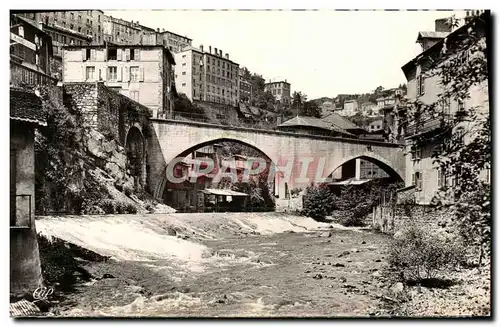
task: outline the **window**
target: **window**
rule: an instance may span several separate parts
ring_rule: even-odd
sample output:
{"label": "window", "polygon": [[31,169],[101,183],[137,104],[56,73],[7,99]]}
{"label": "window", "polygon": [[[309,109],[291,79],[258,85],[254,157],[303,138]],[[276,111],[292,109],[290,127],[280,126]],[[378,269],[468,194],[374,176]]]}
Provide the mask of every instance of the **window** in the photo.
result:
{"label": "window", "polygon": [[130,91],[130,97],[134,100],[138,102],[139,102],[139,91]]}
{"label": "window", "polygon": [[108,48],[107,55],[107,60],[117,60],[117,49],[114,49],[110,48],[109,50]]}
{"label": "window", "polygon": [[442,168],[438,167],[437,170],[437,180],[438,188],[442,188],[447,186],[447,180],[445,170]]}
{"label": "window", "polygon": [[35,63],[38,67],[40,64],[40,59],[38,54],[35,54]]}
{"label": "window", "polygon": [[78,22],[81,22],[81,15],[78,15]]}
{"label": "window", "polygon": [[91,49],[86,49],[85,52],[85,60],[90,60],[91,58]]}
{"label": "window", "polygon": [[417,96],[422,96],[425,92],[425,78],[421,75],[420,74],[417,78],[416,82],[417,84]]}
{"label": "window", "polygon": [[117,79],[117,67],[115,66],[110,66],[112,67],[108,67],[108,80],[111,81],[116,81]]}
{"label": "window", "polygon": [[183,73],[182,71],[182,75],[186,75],[186,74],[185,70]]}
{"label": "window", "polygon": [[186,83],[182,83],[182,86],[185,87],[186,85]]}
{"label": "window", "polygon": [[19,26],[18,31],[19,36],[24,38],[24,28],[23,26]]}
{"label": "window", "polygon": [[74,29],[74,25],[72,24],[70,24],[70,29]]}
{"label": "window", "polygon": [[139,67],[137,66],[132,66],[134,67],[130,67],[130,81],[132,82],[136,82],[140,80],[140,74]]}
{"label": "window", "polygon": [[70,13],[70,20],[74,20],[74,13]]}
{"label": "window", "polygon": [[418,146],[414,145],[412,145],[411,148],[411,160],[420,160],[422,155],[422,148]]}
{"label": "window", "polygon": [[464,103],[463,100],[459,99],[458,102],[458,111],[464,111],[465,109]]}
{"label": "window", "polygon": [[416,190],[419,191],[421,191],[423,186],[423,174],[420,172],[415,172],[412,176],[412,184],[416,186]]}
{"label": "window", "polygon": [[86,68],[86,80],[94,80],[95,78],[95,67],[93,66],[89,66],[87,67]]}

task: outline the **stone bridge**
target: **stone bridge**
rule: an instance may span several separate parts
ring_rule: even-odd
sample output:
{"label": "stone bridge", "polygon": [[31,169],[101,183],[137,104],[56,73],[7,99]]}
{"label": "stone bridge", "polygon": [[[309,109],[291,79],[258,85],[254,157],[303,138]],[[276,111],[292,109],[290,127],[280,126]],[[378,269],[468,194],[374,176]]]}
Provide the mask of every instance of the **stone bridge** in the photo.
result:
{"label": "stone bridge", "polygon": [[166,184],[166,167],[175,158],[184,157],[193,151],[204,146],[222,141],[234,141],[253,147],[261,152],[270,159],[280,173],[275,176],[275,194],[278,198],[284,198],[285,190],[309,185],[320,178],[329,176],[339,167],[351,160],[359,158],[373,162],[397,179],[404,180],[405,168],[404,151],[400,145],[368,140],[321,136],[237,127],[222,126],[205,123],[158,119],[150,119],[151,132],[147,140],[147,150],[148,182],[150,190],[155,197],[161,198]]}

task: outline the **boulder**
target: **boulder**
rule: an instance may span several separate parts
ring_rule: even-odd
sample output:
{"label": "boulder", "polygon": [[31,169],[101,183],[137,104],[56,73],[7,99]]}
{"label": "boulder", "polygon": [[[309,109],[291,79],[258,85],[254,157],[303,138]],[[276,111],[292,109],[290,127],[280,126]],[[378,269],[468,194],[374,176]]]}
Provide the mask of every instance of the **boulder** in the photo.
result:
{"label": "boulder", "polygon": [[89,138],[87,142],[87,148],[90,153],[95,156],[102,159],[106,159],[107,157],[106,153],[104,152],[103,151],[101,141],[93,138]]}
{"label": "boulder", "polygon": [[116,150],[113,150],[109,159],[109,162],[115,163],[117,165],[124,170],[125,170],[127,159],[126,155],[117,151]]}
{"label": "boulder", "polygon": [[110,174],[114,179],[118,181],[124,179],[125,175],[123,170],[120,167],[120,166],[113,162],[108,162],[107,164],[106,162],[105,168],[106,172]]}
{"label": "boulder", "polygon": [[103,141],[102,145],[103,151],[104,151],[108,153],[114,152],[112,151],[115,150],[117,145],[115,140],[110,140],[112,141]]}
{"label": "boulder", "polygon": [[389,289],[393,296],[397,298],[401,296],[404,292],[404,286],[402,282],[396,282],[398,283],[393,284]]}

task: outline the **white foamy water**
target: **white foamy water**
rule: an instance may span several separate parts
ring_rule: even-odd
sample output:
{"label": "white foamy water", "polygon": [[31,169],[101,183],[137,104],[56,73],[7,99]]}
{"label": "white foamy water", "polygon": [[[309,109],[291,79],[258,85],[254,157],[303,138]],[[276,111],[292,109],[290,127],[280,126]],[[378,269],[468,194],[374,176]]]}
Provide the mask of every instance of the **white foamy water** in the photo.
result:
{"label": "white foamy water", "polygon": [[130,304],[123,306],[117,306],[98,309],[92,309],[88,310],[84,309],[75,309],[64,312],[62,316],[71,317],[102,317],[111,316],[126,317],[149,316],[161,317],[162,316],[168,316],[173,309],[176,309],[176,312],[183,309],[189,309],[190,307],[203,305],[203,304],[200,298],[191,296],[180,292],[175,292],[161,296],[156,296],[148,299],[140,295]]}
{"label": "white foamy water", "polygon": [[[176,267],[183,268],[194,272],[203,270],[202,265],[206,264],[225,265],[231,263],[254,263],[258,255],[254,253],[235,254],[223,257],[213,253],[204,245],[199,243],[194,238],[201,240],[220,239],[229,236],[242,235],[241,233],[257,233],[265,235],[289,231],[304,232],[327,228],[329,224],[317,222],[309,218],[289,215],[270,213],[195,213],[191,214],[164,214],[85,216],[42,217],[36,221],[38,232],[50,239],[55,237],[117,260],[148,261],[168,260],[175,263]],[[185,239],[168,235],[167,227],[175,229],[178,233],[191,238]]]}
{"label": "white foamy water", "polygon": [[117,260],[130,260],[141,261],[173,258],[188,261],[201,261],[202,257],[208,252],[208,248],[203,245],[185,240],[172,236],[161,234],[145,226],[136,220],[132,219],[125,221],[121,219],[114,220],[112,216],[105,218],[99,215],[100,219],[92,217],[70,218],[52,218],[37,220],[37,231],[48,238],[56,237],[106,256],[109,256]]}

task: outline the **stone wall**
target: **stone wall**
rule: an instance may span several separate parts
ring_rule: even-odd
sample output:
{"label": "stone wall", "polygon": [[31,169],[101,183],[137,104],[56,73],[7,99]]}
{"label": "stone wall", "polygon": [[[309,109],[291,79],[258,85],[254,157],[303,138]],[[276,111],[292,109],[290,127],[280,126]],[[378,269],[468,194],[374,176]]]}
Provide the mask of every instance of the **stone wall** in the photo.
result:
{"label": "stone wall", "polygon": [[76,108],[82,112],[85,116],[84,120],[87,126],[95,128],[104,135],[119,141],[122,146],[125,146],[127,132],[132,126],[136,126],[144,134],[148,132],[148,118],[151,117],[151,110],[145,106],[107,87],[102,83],[64,83],[64,93],[65,101],[68,107]]}
{"label": "stone wall", "polygon": [[387,234],[393,234],[412,223],[416,223],[434,229],[442,228],[447,226],[451,217],[451,212],[446,209],[437,209],[433,206],[429,206],[412,204],[399,204],[393,206],[389,205],[383,206],[378,206],[373,209],[371,224],[373,228]]}

